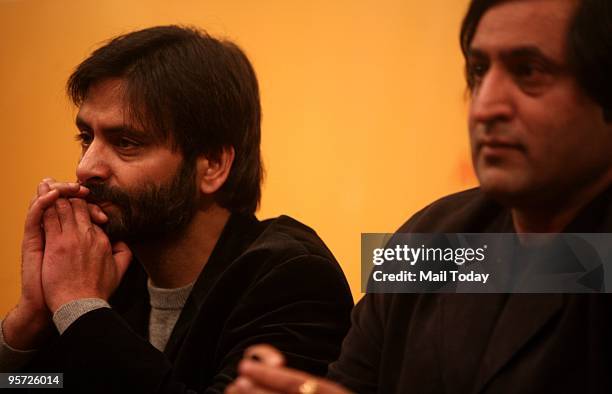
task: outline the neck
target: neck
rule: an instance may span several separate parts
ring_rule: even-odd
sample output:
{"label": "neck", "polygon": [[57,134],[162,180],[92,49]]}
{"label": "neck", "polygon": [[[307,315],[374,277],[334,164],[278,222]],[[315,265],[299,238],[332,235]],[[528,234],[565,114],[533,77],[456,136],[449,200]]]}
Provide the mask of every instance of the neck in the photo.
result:
{"label": "neck", "polygon": [[556,203],[551,203],[547,205],[514,207],[511,210],[514,227],[517,233],[557,233],[561,232],[574,220],[581,210],[597,196],[609,187],[612,183],[612,172],[597,182],[585,187],[567,194],[566,198],[558,199]]}
{"label": "neck", "polygon": [[133,252],[143,266],[154,286],[164,288],[175,288],[182,287],[194,282],[207,262],[231,213],[226,209],[213,204],[204,210],[198,210],[191,222],[180,237],[176,237],[170,240],[165,240],[132,245]]}

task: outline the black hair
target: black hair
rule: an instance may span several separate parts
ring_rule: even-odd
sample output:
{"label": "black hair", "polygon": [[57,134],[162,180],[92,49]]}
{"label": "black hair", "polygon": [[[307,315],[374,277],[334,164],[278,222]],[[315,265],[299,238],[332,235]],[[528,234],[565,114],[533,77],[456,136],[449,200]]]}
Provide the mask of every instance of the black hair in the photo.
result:
{"label": "black hair", "polygon": [[[580,0],[571,23],[568,35],[568,62],[582,89],[602,107],[606,121],[612,122],[612,0]],[[472,0],[462,23],[460,34],[460,43],[463,54],[466,59],[469,53],[470,46],[481,18],[492,7],[507,0]],[[468,88],[472,88],[474,83],[466,65],[466,76]]]}
{"label": "black hair", "polygon": [[253,67],[244,53],[237,45],[229,41],[216,39],[205,32],[194,28],[170,25],[149,28],[122,35],[112,39],[95,51],[75,69],[67,84],[67,92],[74,104],[80,107],[92,85],[108,78],[124,79],[127,110],[133,120],[162,140],[171,142],[174,149],[178,149],[189,163],[202,154],[211,160],[218,159],[223,149],[234,148],[235,158],[227,180],[215,195],[215,201],[232,212],[254,213],[260,201],[263,170],[260,151],[261,113],[258,83]]}

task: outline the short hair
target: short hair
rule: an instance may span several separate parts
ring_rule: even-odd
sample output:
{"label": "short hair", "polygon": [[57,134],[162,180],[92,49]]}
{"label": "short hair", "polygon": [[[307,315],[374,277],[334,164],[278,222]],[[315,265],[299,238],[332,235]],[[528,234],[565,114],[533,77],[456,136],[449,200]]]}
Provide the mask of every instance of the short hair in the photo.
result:
{"label": "short hair", "polygon": [[67,83],[67,92],[73,103],[79,107],[86,99],[90,86],[107,78],[122,78],[125,82],[126,110],[134,120],[161,140],[171,142],[174,149],[179,150],[187,161],[193,163],[196,157],[203,155],[212,160],[218,159],[223,149],[234,148],[235,156],[228,178],[214,197],[218,204],[233,212],[254,213],[260,201],[263,172],[260,149],[261,131],[261,111],[258,83],[253,67],[244,53],[236,44],[226,40],[219,40],[196,28],[169,25],[148,28],[115,37],[96,50],[76,68]]}
{"label": "short hair", "polygon": [[[602,107],[606,121],[612,121],[612,61],[612,2],[608,0],[580,0],[569,29],[567,40],[568,48],[568,63],[583,90]],[[512,0],[472,0],[462,23],[460,34],[460,43],[463,54],[466,59],[479,22],[483,15],[492,7],[500,3]],[[468,88],[472,89],[474,84],[466,65],[466,76]]]}

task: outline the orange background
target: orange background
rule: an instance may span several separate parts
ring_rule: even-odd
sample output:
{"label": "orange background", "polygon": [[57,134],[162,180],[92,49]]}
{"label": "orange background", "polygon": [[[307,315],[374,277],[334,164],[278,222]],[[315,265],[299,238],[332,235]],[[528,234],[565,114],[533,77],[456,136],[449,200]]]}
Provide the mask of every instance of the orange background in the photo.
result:
{"label": "orange background", "polygon": [[39,180],[46,176],[73,181],[78,154],[73,121],[76,112],[64,95],[64,82],[74,67],[106,38],[153,25],[176,23],[194,25],[237,42],[250,57],[259,76],[264,114],[263,129],[263,153],[267,172],[259,218],[288,214],[315,228],[343,266],[356,298],[360,297],[360,232],[392,232],[412,214],[437,197],[475,185],[469,160],[465,117],[466,105],[458,31],[468,0],[426,2],[414,0],[323,0],[301,1],[271,0],[150,1],[38,0],[26,1],[0,0],[0,114],[3,141],[0,161],[6,188],[0,196],[2,227],[0,255],[0,315],[4,315],[17,301],[19,293],[20,245],[26,208]]}

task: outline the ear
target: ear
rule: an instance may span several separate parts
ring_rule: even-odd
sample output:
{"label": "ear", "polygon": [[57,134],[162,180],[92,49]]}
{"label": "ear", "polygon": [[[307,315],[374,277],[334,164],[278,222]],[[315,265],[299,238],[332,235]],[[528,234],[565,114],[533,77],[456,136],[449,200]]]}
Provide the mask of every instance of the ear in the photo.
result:
{"label": "ear", "polygon": [[220,155],[215,159],[210,159],[204,156],[203,155],[197,158],[197,173],[200,191],[204,194],[211,195],[221,188],[227,179],[229,175],[235,156],[235,152],[233,147],[228,147],[223,149]]}

